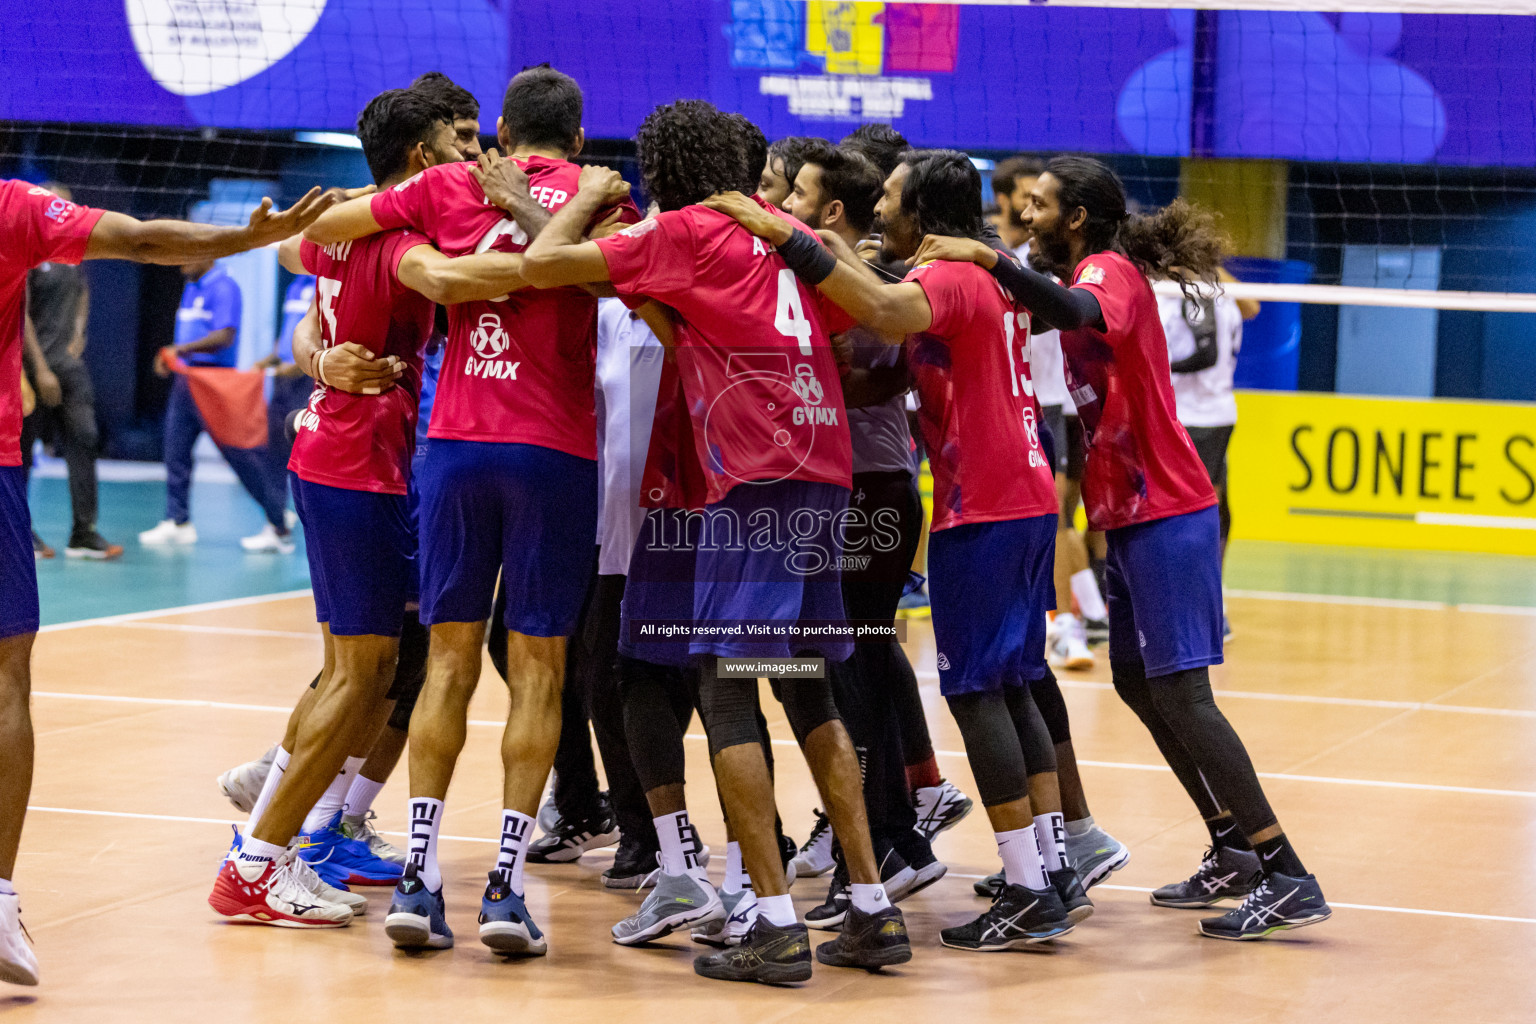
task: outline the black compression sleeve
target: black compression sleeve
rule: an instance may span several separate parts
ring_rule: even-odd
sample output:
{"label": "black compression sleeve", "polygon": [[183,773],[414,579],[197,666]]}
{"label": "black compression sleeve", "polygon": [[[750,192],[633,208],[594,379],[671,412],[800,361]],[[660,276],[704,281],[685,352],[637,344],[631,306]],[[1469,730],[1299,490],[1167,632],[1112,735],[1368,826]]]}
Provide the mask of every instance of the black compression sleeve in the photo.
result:
{"label": "black compression sleeve", "polygon": [[1005,253],[999,251],[997,261],[991,272],[997,281],[1033,314],[1062,331],[1102,324],[1102,312],[1096,299],[1089,291],[1064,287],[1046,276],[1019,265]]}
{"label": "black compression sleeve", "polygon": [[801,280],[814,287],[826,279],[835,269],[837,260],[830,250],[814,237],[796,228],[788,242],[777,247],[778,253]]}

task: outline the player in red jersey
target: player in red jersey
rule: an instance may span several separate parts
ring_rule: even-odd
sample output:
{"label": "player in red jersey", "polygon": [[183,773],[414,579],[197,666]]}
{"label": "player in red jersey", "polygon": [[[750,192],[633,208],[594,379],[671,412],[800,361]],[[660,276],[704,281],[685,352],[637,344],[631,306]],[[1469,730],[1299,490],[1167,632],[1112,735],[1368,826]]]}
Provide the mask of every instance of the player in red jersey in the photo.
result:
{"label": "player in red jersey", "polygon": [[172,265],[215,259],[275,242],[303,229],[336,200],[315,188],[289,209],[276,214],[266,198],[244,227],[221,227],[168,220],[140,221],[125,215],[88,208],[22,181],[0,180],[0,752],[0,951],[0,980],[29,985],[37,983],[37,963],[20,930],[18,901],[11,881],[32,778],[33,738],[29,707],[31,650],[40,619],[37,587],[19,445],[22,418],[21,349],[27,272],[44,262],[76,264],[85,259],[125,258],[138,262]]}
{"label": "player in red jersey", "polygon": [[[450,308],[450,326],[421,475],[422,620],[431,626],[429,673],[410,726],[411,826],[409,862],[395,900],[409,911],[428,892],[437,900],[442,883],[435,852],[444,799],[465,735],[468,704],[480,675],[481,650],[498,570],[506,581],[510,707],[503,742],[504,781],[500,849],[480,910],[480,940],[500,953],[542,955],[548,943],[523,902],[523,869],[539,801],[558,741],[565,651],[591,572],[597,500],[594,382],[596,299],[583,290],[566,289],[554,293],[515,292],[496,301],[470,301]],[[469,163],[436,166],[392,189],[340,206],[314,225],[307,237],[331,245],[389,229],[410,227],[424,234],[448,257],[483,251],[518,253],[526,247],[533,228],[489,203]],[[577,192],[578,168],[568,160],[582,149],[582,94],[574,80],[545,65],[520,72],[508,85],[497,140],[529,178],[529,191],[544,207],[557,211]],[[614,217],[639,220],[634,205],[623,198]]]}
{"label": "player in red jersey", "polygon": [[[683,101],[653,110],[636,136],[646,189],[663,210],[657,217],[598,242],[581,242],[581,227],[621,186],[611,171],[583,170],[582,190],[529,248],[523,272],[538,288],[610,281],[622,295],[648,296],[674,309],[677,364],[694,436],[689,456],[703,469],[702,528],[695,560],[691,652],[700,664],[700,702],[723,803],[757,893],[758,919],[740,946],[695,960],[698,974],[728,980],[787,981],[807,979],[811,972],[809,941],[791,903],[776,837],[772,786],[756,729],[756,681],[721,678],[720,656],[780,656],[812,651],[838,661],[848,656],[847,640],[795,632],[843,618],[836,563],[842,549],[835,523],[846,511],[851,470],[850,443],[837,372],[815,295],[799,283],[780,255],[722,215],[695,205],[717,191],[751,188],[750,174],[739,173],[741,119],[700,101]],[[817,949],[823,963],[872,967],[910,959],[904,921],[883,892],[870,842],[856,756],[823,680],[780,680],[778,691],[849,858],[853,903],[841,937]]]}
{"label": "player in red jersey", "polygon": [[[993,827],[1007,882],[988,911],[970,924],[943,930],[944,944],[974,950],[1010,949],[1065,934],[1092,908],[1065,854],[1053,747],[1029,685],[1045,676],[1045,613],[1051,605],[1056,503],[1051,468],[1039,439],[1039,411],[1028,366],[1030,317],[987,275],[969,263],[921,261],[902,284],[882,285],[840,240],[838,264],[800,242],[784,222],[762,216],[743,197],[726,195],[707,201],[779,247],[794,268],[841,308],[885,337],[906,337],[908,359],[919,400],[919,423],[934,473],[934,518],[928,558],[941,689],[961,730],[978,789]],[[883,247],[897,258],[915,255],[925,234],[973,240],[983,232],[980,177],[967,156],[952,150],[907,153],[886,181],[877,212],[884,228]]]}
{"label": "player in red jersey", "polygon": [[1201,920],[1202,935],[1247,940],[1325,920],[1331,913],[1315,878],[1307,873],[1272,811],[1244,746],[1212,697],[1208,667],[1223,660],[1218,501],[1196,451],[1176,417],[1165,339],[1149,275],[1214,281],[1223,247],[1210,216],[1181,201],[1148,216],[1128,214],[1123,184],[1107,166],[1090,158],[1060,157],[1051,161],[1033,189],[1023,219],[1038,253],[1068,288],[975,244],[933,239],[918,256],[972,260],[992,270],[1002,284],[1039,317],[1060,329],[1068,382],[1089,445],[1082,488],[1090,527],[1106,531],[1109,549],[1110,656],[1116,690],[1141,719],[1207,823],[1212,845],[1194,877],[1154,891],[1151,902],[1164,907],[1206,907],[1226,898],[1243,898],[1243,903],[1223,916]]}

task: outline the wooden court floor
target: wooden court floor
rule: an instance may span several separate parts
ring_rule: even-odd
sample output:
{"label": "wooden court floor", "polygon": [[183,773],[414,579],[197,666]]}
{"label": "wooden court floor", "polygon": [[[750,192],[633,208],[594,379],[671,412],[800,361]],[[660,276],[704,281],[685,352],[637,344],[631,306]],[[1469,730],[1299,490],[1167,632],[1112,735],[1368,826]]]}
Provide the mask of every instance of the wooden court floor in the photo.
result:
{"label": "wooden court floor", "polygon": [[[608,927],[639,901],[599,886],[608,851],[569,866],[530,868],[530,902],[552,939],[547,960],[503,964],[475,941],[474,912],[493,854],[499,802],[497,742],[506,696],[488,665],[471,717],[476,721],[448,801],[443,853],[456,950],[408,957],[393,950],[381,932],[388,890],[377,890],[364,924],[311,935],[219,922],[204,903],[234,815],[213,784],[219,771],[256,755],[280,735],[286,711],[316,669],[320,651],[308,599],[291,597],[56,629],[38,638],[34,680],[39,766],[16,880],[44,974],[39,990],[0,989],[0,1018],[6,1021],[427,1020],[510,1017],[525,1021],[701,1020],[731,1022],[880,1020],[1219,1021],[1510,1021],[1536,1016],[1536,615],[1327,599],[1232,599],[1236,639],[1215,676],[1224,707],[1246,740],[1283,822],[1336,909],[1333,921],[1264,943],[1221,943],[1195,935],[1196,913],[1152,908],[1145,891],[1194,870],[1205,832],[1145,733],[1108,687],[1106,667],[1064,681],[1094,815],[1134,851],[1129,866],[1093,892],[1099,912],[1051,952],[978,955],[939,948],[937,930],[981,911],[970,882],[995,868],[995,850],[980,810],[936,843],[951,875],[904,905],[917,949],[912,964],[880,976],[823,968],[798,991],[708,982],[690,972],[695,947],[682,936],[649,950],[620,949],[608,940]],[[920,672],[942,770],[974,793],[956,730],[937,694],[928,626],[914,625],[910,650]],[[768,711],[781,751],[778,798],[789,832],[803,839],[815,794],[775,704]],[[720,849],[724,838],[700,740],[690,743],[691,804],[705,840]],[[378,802],[383,830],[404,824],[404,770]],[[826,893],[824,879],[800,882],[793,890],[802,912]]]}

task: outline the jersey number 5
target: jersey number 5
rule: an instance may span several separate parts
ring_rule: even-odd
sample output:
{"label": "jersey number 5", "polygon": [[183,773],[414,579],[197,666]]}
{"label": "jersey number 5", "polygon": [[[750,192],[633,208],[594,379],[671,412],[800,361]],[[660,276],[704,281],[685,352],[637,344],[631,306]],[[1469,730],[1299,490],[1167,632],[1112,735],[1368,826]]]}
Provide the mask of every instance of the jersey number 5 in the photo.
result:
{"label": "jersey number 5", "polygon": [[341,281],[318,276],[316,286],[319,307],[327,328],[326,333],[330,345],[340,344],[337,335],[335,305],[341,285]]}
{"label": "jersey number 5", "polygon": [[782,334],[796,339],[800,353],[807,355],[813,353],[810,341],[812,330],[809,320],[805,317],[797,280],[793,271],[786,268],[778,271],[775,328]]}

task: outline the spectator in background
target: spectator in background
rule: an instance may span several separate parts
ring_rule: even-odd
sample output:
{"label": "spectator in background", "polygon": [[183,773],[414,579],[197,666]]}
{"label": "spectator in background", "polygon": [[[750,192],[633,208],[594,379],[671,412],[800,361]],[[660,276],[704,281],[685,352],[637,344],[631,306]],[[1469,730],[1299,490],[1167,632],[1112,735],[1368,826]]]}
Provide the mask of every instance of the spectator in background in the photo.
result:
{"label": "spectator in background", "polygon": [[[242,299],[238,284],[214,260],[183,265],[182,271],[187,280],[177,318],[174,352],[191,367],[235,368]],[[164,455],[167,472],[167,519],[139,535],[140,543],[151,546],[195,544],[198,532],[190,520],[189,502],[194,448],[198,437],[206,428],[184,375],[175,375],[167,405],[164,438]],[[247,551],[291,552],[294,547],[285,519],[284,505],[269,488],[265,448],[239,449],[220,445],[220,451],[247,490],[264,509],[269,523],[258,533],[240,542]],[[171,372],[158,354],[153,367],[162,376]]]}
{"label": "spectator in background", "polygon": [[314,382],[294,363],[293,346],[294,331],[309,309],[315,294],[315,277],[311,275],[296,275],[288,287],[283,304],[282,326],[272,353],[254,366],[271,371],[271,390],[268,402],[268,438],[267,443],[268,485],[272,494],[283,506],[286,525],[288,497],[288,461],[294,447],[285,425],[290,414],[308,403]]}
{"label": "spectator in background", "polygon": [[[30,473],[34,443],[40,437],[53,443],[67,465],[73,524],[66,552],[67,557],[103,560],[120,557],[123,547],[107,542],[97,531],[98,495],[96,463],[99,440],[91,377],[83,360],[90,295],[80,267],[46,261],[29,272],[27,283],[28,318],[24,349],[38,402],[35,412],[24,420],[21,443],[24,472]],[[34,552],[39,557],[52,557],[52,550],[33,530]],[[73,200],[69,189],[52,182],[44,187],[64,200]]]}

